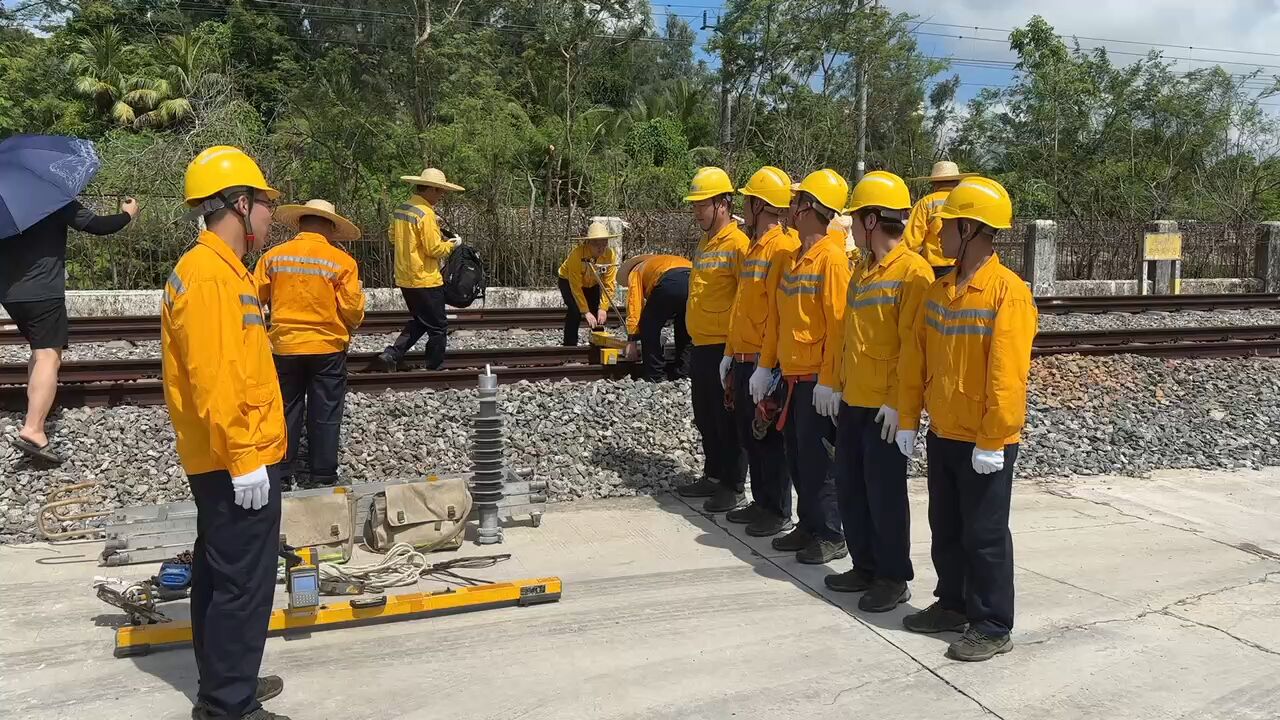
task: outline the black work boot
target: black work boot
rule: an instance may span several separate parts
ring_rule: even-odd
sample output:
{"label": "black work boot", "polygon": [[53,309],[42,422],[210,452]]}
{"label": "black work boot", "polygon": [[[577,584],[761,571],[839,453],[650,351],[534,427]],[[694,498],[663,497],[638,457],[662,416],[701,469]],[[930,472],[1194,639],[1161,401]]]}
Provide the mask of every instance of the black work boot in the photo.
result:
{"label": "black work boot", "polygon": [[[240,720],[291,720],[287,716],[279,715],[266,710],[265,708],[260,707],[257,709],[241,716]],[[212,710],[202,704],[197,704],[193,709],[191,715],[193,720],[207,720],[224,719],[229,716],[219,714],[215,715]]]}
{"label": "black work boot", "polygon": [[752,501],[744,507],[728,511],[725,518],[728,522],[738,524],[749,524],[769,514],[764,508]]}
{"label": "black work boot", "polygon": [[998,654],[1006,653],[1013,649],[1013,645],[1010,635],[992,636],[970,627],[960,639],[950,644],[945,655],[954,660],[969,662],[978,662],[987,660]]}
{"label": "black work boot", "polygon": [[772,548],[779,551],[788,552],[795,552],[800,550],[809,545],[812,540],[812,536],[802,528],[797,527],[783,537],[775,538],[771,541]]}
{"label": "black work boot", "polygon": [[395,372],[398,368],[398,360],[385,351],[378,354],[374,362],[375,368],[383,372]]}
{"label": "black work boot", "polygon": [[853,593],[865,591],[872,586],[873,576],[871,572],[854,566],[851,570],[841,573],[828,575],[824,579],[825,586],[833,591]]}
{"label": "black work boot", "polygon": [[904,617],[903,622],[904,627],[910,631],[918,633],[931,634],[946,632],[963,632],[968,624],[966,614],[944,608],[940,602],[935,602],[924,610]]}
{"label": "black work boot", "polygon": [[907,601],[911,596],[907,583],[884,578],[876,578],[872,583],[870,588],[859,600],[858,606],[861,611],[872,613],[879,613],[891,611],[898,605]]}
{"label": "black work boot", "polygon": [[257,678],[257,687],[255,693],[255,699],[260,703],[274,698],[280,695],[284,688],[284,681],[278,676],[271,675]]}
{"label": "black work boot", "polygon": [[721,487],[716,492],[713,496],[704,503],[703,510],[709,513],[717,513],[726,512],[742,508],[746,505],[747,501],[745,494],[741,492]]}
{"label": "black work boot", "polygon": [[778,516],[767,510],[762,509],[760,515],[745,528],[746,534],[753,537],[768,537],[792,530],[793,524],[790,518],[785,518]]}
{"label": "black work boot", "polygon": [[825,564],[834,560],[846,557],[848,553],[846,544],[844,540],[828,540],[814,539],[807,546],[796,553],[796,561],[805,564]]}
{"label": "black work boot", "polygon": [[703,477],[696,481],[683,485],[676,489],[676,493],[682,497],[693,498],[709,498],[714,496],[721,487],[719,482],[711,478]]}
{"label": "black work boot", "polygon": [[286,716],[273,713],[261,707],[256,710],[246,715],[242,716],[241,720],[291,720]]}

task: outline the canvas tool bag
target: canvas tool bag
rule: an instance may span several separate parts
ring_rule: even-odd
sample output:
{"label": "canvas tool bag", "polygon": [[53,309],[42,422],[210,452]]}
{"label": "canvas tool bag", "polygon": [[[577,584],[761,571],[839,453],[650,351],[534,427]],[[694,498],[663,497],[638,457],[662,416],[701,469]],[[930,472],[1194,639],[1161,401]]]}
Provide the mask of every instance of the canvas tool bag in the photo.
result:
{"label": "canvas tool bag", "polygon": [[461,547],[466,520],[472,508],[472,500],[464,478],[439,479],[434,477],[425,481],[386,486],[385,490],[373,495],[364,536],[366,544],[375,551],[385,552],[398,543],[408,543],[421,553]]}
{"label": "canvas tool bag", "polygon": [[331,494],[314,495],[299,497],[285,497],[282,502],[281,533],[289,545],[296,548],[315,547],[320,561],[340,564],[351,559],[354,544],[356,513],[356,495],[340,488]]}

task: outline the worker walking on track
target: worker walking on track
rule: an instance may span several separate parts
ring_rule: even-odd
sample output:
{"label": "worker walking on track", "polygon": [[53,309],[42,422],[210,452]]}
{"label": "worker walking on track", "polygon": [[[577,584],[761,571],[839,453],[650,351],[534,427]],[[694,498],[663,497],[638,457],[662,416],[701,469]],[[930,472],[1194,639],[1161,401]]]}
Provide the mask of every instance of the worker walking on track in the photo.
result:
{"label": "worker walking on track", "polygon": [[[687,377],[690,348],[690,338],[686,326],[686,308],[688,300],[691,262],[681,256],[648,254],[633,257],[622,263],[619,273],[619,283],[624,287],[629,287],[626,325],[628,336],[626,352],[628,359],[642,358],[642,377],[649,382],[659,382],[665,377],[672,379]],[[661,331],[669,321],[674,325],[675,353],[671,362],[666,361]]]}
{"label": "worker walking on track", "polygon": [[270,310],[270,338],[283,397],[288,435],[288,466],[295,479],[299,471],[298,450],[305,426],[312,483],[323,485],[337,485],[340,432],[347,385],[347,354],[351,333],[364,320],[365,300],[355,259],[332,243],[359,240],[362,231],[352,222],[338,214],[330,202],[313,199],[304,205],[287,205],[276,210],[276,220],[298,231],[294,238],[270,250],[259,260],[255,274],[260,302]]}
{"label": "worker walking on track", "polygon": [[928,180],[931,186],[930,192],[918,201],[911,211],[903,238],[908,248],[924,257],[934,270],[935,279],[952,271],[955,260],[946,256],[941,250],[940,235],[942,221],[939,212],[949,193],[963,179],[976,176],[976,173],[961,173],[954,162],[940,161],[935,163],[929,176],[912,178],[913,181]]}
{"label": "worker walking on track", "polygon": [[579,341],[579,329],[584,316],[591,330],[605,326],[611,299],[616,289],[618,270],[618,256],[609,243],[621,235],[611,233],[604,223],[592,222],[585,235],[573,238],[578,242],[559,268],[558,286],[566,306],[563,346],[576,347]]}
{"label": "worker walking on track", "polygon": [[427,335],[425,365],[428,370],[439,369],[444,361],[447,342],[447,317],[441,264],[462,240],[455,235],[452,241],[445,240],[435,208],[446,193],[464,191],[464,187],[449,182],[443,172],[430,167],[417,176],[402,176],[401,180],[414,185],[414,194],[394,211],[390,231],[395,248],[395,279],[412,317],[395,342],[379,354],[379,363],[386,371],[394,370],[423,335]]}
{"label": "worker walking on track", "polygon": [[695,220],[705,234],[694,255],[686,317],[688,329],[695,348],[691,351],[690,374],[694,419],[701,435],[705,458],[703,478],[676,489],[682,497],[708,497],[703,507],[708,512],[728,512],[745,504],[746,457],[739,443],[732,414],[725,408],[720,369],[729,333],[729,322],[743,260],[749,241],[732,217],[732,197],[735,190],[726,172],[721,168],[703,167],[696,173],[685,201],[692,203]]}
{"label": "worker walking on track", "polygon": [[843,527],[853,566],[851,570],[824,578],[827,587],[840,592],[865,592],[857,605],[865,612],[886,612],[911,598],[907,583],[914,578],[910,555],[910,514],[907,487],[908,458],[895,446],[898,423],[898,366],[902,345],[912,343],[916,312],[934,278],[929,263],[901,242],[910,203],[909,189],[899,176],[883,171],[872,171],[855,186],[850,202],[851,230],[863,260],[855,265],[847,296],[844,322],[839,326],[841,404],[838,419],[834,474]]}
{"label": "worker walking on track", "polygon": [[932,419],[927,440],[929,505],[933,563],[937,573],[936,602],[927,609],[904,618],[906,629],[923,633],[966,630],[962,638],[950,644],[946,654],[956,660],[981,661],[1010,650],[1014,616],[1013,553],[1009,519],[1013,473],[1026,412],[1028,375],[1038,315],[1031,293],[1018,275],[1001,264],[992,247],[996,233],[1012,226],[1012,209],[1008,194],[999,183],[979,176],[961,181],[939,210],[943,254],[956,260],[956,271],[931,285],[915,321],[914,341],[903,348],[900,383],[901,428],[896,439],[904,455],[912,453],[922,405]]}
{"label": "worker walking on track", "polygon": [[202,218],[205,226],[194,246],[181,257],[164,286],[161,319],[163,378],[166,402],[175,432],[177,448],[197,510],[191,592],[191,622],[199,685],[192,718],[241,718],[259,720],[282,718],[261,708],[261,702],[280,693],[284,683],[277,677],[258,678],[275,588],[280,526],[282,460],[286,454],[287,442],[282,400],[254,278],[240,258],[261,247],[271,226],[273,205],[279,193],[269,186],[256,163],[236,147],[216,146],[201,152],[186,169],[185,196],[193,217]]}
{"label": "worker walking on track", "polygon": [[743,262],[721,369],[726,391],[732,393],[734,414],[739,440],[747,454],[753,500],[751,504],[726,515],[727,521],[746,524],[745,531],[752,536],[767,537],[792,529],[791,479],[787,467],[783,437],[772,423],[764,423],[762,437],[757,438],[752,428],[758,412],[749,392],[749,381],[759,361],[770,310],[773,306],[780,277],[790,266],[800,242],[796,233],[783,228],[781,221],[792,202],[791,178],[779,168],[767,166],[757,171],[739,191],[745,198],[744,214],[751,231],[751,242]]}
{"label": "worker walking on track", "polygon": [[771,541],[775,550],[796,552],[798,562],[820,565],[847,555],[830,467],[830,458],[822,441],[834,442],[834,420],[838,407],[839,349],[834,342],[838,324],[842,322],[850,273],[843,231],[828,229],[833,217],[844,208],[849,195],[847,181],[833,170],[823,169],[810,174],[801,183],[794,216],[801,244],[790,267],[782,274],[766,331],[759,364],[749,380],[752,400],[760,403],[770,385],[772,368],[779,366],[788,389],[782,418],[787,460],[798,498],[798,526],[787,535]]}

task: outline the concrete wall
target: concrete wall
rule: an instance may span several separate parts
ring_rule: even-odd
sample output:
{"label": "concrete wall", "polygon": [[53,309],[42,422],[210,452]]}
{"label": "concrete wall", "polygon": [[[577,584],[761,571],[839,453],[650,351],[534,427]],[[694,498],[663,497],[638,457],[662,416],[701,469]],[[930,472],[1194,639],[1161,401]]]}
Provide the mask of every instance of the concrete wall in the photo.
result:
{"label": "concrete wall", "polygon": [[[1138,280],[1126,281],[1080,280],[1077,281],[1057,281],[1054,286],[1054,294],[1061,296],[1104,296],[1139,295]],[[1262,281],[1255,279],[1184,279],[1180,280],[1182,294],[1223,294],[1257,292],[1261,291]]]}

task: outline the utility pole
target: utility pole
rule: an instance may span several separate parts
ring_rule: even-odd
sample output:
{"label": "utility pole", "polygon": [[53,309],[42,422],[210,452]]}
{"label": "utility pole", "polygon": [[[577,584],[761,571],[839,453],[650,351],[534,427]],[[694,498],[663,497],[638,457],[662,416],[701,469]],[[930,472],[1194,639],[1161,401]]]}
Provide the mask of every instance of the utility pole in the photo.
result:
{"label": "utility pole", "polygon": [[[857,76],[858,95],[857,110],[858,119],[857,126],[855,181],[861,180],[866,170],[867,138],[868,106],[868,63],[866,59],[865,39],[864,46],[859,53]],[[858,12],[864,12],[868,6],[868,0],[858,0]],[[878,0],[869,0],[871,9],[878,7]]]}
{"label": "utility pole", "polygon": [[[727,67],[725,60],[725,53],[722,47],[720,54],[720,94],[719,117],[719,144],[723,147],[728,145],[731,141],[731,128],[732,116]],[[715,26],[708,25],[707,13],[704,9],[701,30],[711,29],[716,32],[720,32],[720,19],[718,18]]]}

